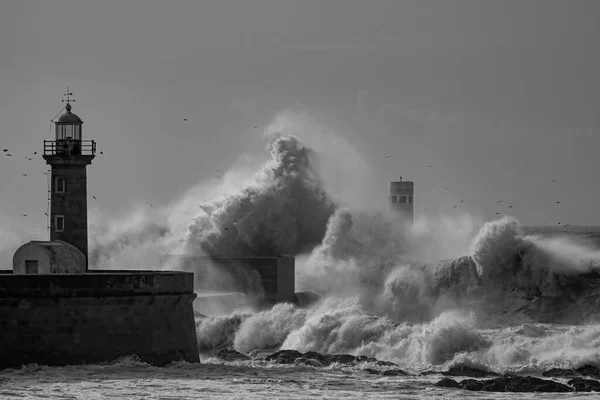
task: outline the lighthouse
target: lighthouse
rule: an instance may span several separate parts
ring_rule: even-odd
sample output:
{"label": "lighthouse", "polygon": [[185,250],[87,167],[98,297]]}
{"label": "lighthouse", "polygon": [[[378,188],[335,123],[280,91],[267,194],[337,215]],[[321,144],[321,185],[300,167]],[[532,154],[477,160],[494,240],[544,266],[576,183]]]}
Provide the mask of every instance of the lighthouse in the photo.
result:
{"label": "lighthouse", "polygon": [[177,361],[199,363],[198,338],[195,325],[193,302],[197,296],[194,291],[194,276],[192,272],[135,270],[124,271],[88,269],[87,194],[86,168],[95,157],[96,145],[94,140],[82,140],[82,119],[72,112],[72,95],[67,88],[64,113],[54,121],[55,131],[54,140],[44,140],[43,157],[51,169],[50,199],[51,203],[50,240],[32,240],[19,247],[13,255],[13,270],[0,274],[0,368],[14,368],[33,363],[45,365],[70,365],[106,362],[133,355],[152,365],[161,366]]}
{"label": "lighthouse", "polygon": [[64,108],[65,112],[53,121],[55,129],[55,135],[54,140],[44,140],[44,150],[43,157],[51,169],[50,202],[50,240],[55,242],[59,240],[73,245],[85,255],[86,261],[86,272],[88,268],[88,238],[87,215],[87,166],[91,164],[96,152],[96,144],[94,140],[83,140],[82,133],[83,122],[79,116],[72,112],[72,104],[75,100],[71,98],[72,93],[67,90],[64,101],[66,104]]}

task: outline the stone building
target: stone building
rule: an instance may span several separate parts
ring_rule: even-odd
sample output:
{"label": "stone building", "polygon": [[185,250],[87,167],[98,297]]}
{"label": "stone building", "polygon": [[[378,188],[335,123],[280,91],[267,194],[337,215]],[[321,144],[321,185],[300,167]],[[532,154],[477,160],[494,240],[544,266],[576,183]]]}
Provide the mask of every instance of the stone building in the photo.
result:
{"label": "stone building", "polygon": [[78,248],[63,241],[57,240],[55,241],[31,241],[18,248],[13,257],[13,274],[41,274],[64,273],[86,273],[86,257]]}

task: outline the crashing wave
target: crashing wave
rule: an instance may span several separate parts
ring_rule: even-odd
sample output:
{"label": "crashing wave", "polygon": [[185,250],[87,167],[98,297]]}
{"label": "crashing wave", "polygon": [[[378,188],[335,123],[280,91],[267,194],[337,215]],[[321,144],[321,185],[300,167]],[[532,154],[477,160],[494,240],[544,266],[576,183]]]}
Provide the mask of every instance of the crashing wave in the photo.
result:
{"label": "crashing wave", "polygon": [[[548,337],[550,331],[532,329],[535,323],[596,323],[600,298],[600,253],[584,244],[562,237],[545,238],[526,234],[517,220],[509,217],[479,225],[469,216],[421,222],[409,226],[389,211],[376,208],[351,206],[329,191],[334,185],[328,179],[336,175],[324,170],[336,162],[345,163],[345,157],[330,157],[300,140],[295,133],[282,130],[268,137],[270,159],[241,187],[236,187],[210,201],[201,201],[191,195],[162,213],[145,213],[124,225],[120,219],[107,229],[107,234],[92,244],[91,258],[115,265],[123,265],[122,255],[152,257],[178,249],[185,258],[220,255],[257,256],[287,254],[296,256],[297,290],[318,293],[324,300],[309,309],[299,309],[289,305],[277,305],[270,310],[241,312],[202,319],[197,326],[202,349],[231,345],[244,352],[276,347],[293,348],[301,351],[344,352],[416,364],[439,364],[465,357],[475,363],[526,362],[548,358],[546,349],[536,349],[532,343],[523,341],[522,347],[506,344],[503,338],[487,335],[485,329],[523,328],[512,335]],[[204,262],[189,265],[206,288],[244,291],[256,284],[256,279],[241,269],[222,270]],[[179,269],[183,264],[176,260],[168,266]]]}

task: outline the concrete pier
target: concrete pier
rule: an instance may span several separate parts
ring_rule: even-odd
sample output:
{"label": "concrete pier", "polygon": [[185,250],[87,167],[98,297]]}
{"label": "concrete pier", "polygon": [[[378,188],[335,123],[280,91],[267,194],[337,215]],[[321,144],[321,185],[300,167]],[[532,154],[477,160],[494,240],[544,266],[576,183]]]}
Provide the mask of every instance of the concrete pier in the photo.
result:
{"label": "concrete pier", "polygon": [[57,274],[13,275],[11,271],[0,271],[0,368],[15,367],[31,363],[46,365],[67,365],[111,361],[123,356],[134,355],[149,363],[160,366],[175,361],[199,362],[198,348],[192,304],[196,296],[193,290],[193,273],[162,271],[101,271],[97,270],[82,274]]}

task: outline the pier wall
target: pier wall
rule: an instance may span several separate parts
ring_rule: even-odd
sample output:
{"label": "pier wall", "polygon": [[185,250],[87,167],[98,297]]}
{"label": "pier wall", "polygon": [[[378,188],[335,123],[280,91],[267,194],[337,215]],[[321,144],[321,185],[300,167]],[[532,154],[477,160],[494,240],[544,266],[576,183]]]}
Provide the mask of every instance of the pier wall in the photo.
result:
{"label": "pier wall", "polygon": [[111,361],[123,356],[136,355],[141,359],[154,365],[164,365],[174,361],[199,362],[197,342],[192,304],[196,296],[193,291],[194,283],[193,273],[165,271],[93,271],[83,274],[12,275],[12,271],[0,271],[0,368],[15,367],[30,363],[45,365],[67,365]]}

